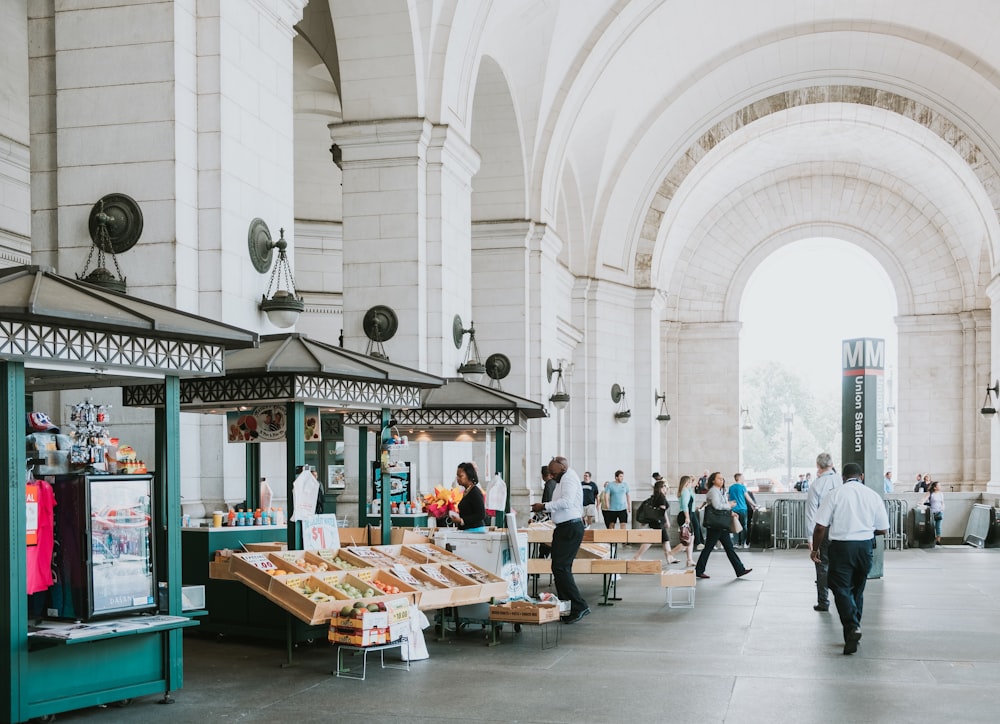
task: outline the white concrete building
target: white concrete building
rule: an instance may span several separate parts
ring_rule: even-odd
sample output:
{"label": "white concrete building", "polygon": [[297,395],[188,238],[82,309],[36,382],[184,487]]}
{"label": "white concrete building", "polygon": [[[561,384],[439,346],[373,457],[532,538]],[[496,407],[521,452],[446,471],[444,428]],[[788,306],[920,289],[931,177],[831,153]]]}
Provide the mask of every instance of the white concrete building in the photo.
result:
{"label": "white concrete building", "polygon": [[[544,403],[553,391],[545,366],[563,360],[571,403],[514,436],[512,490],[519,501],[538,487],[537,468],[556,452],[595,472],[622,468],[635,480],[738,466],[740,303],[749,276],[775,249],[800,240],[826,236],[856,245],[874,257],[892,281],[898,308],[898,480],[921,470],[968,490],[997,489],[992,472],[1000,463],[1000,422],[979,415],[983,388],[1000,373],[1000,350],[989,334],[1000,294],[996,281],[1000,199],[1000,5],[990,0],[816,0],[668,2],[664,0],[368,0],[4,0],[0,10],[0,263],[46,263],[68,277],[82,270],[91,246],[86,227],[90,208],[106,193],[128,193],[142,208],[145,224],[140,243],[119,258],[130,293],[236,325],[273,333],[257,304],[268,283],[247,258],[247,228],[256,216],[286,232],[298,290],[308,302],[296,330],[364,351],[363,314],[376,303],[393,307],[401,330],[385,347],[392,361],[451,377],[465,354],[451,342],[454,316],[475,324],[482,353],[504,352],[513,363],[503,389]],[[185,415],[185,501],[194,508],[242,499],[242,452],[225,448],[220,420]],[[422,486],[448,480],[463,451],[443,446],[419,450]],[[611,385],[624,387],[632,415],[626,425],[615,420]],[[664,392],[674,423],[657,423],[655,392]],[[140,421],[121,410],[121,425]]]}

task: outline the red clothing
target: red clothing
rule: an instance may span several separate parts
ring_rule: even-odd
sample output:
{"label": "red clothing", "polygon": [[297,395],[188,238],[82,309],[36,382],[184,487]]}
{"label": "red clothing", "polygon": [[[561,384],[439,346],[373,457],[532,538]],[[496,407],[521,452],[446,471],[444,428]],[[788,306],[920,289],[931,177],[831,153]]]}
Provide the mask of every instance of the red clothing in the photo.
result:
{"label": "red clothing", "polygon": [[27,594],[31,594],[48,589],[54,582],[51,566],[54,547],[54,510],[56,503],[52,486],[44,480],[31,481],[38,486],[38,495],[37,544],[27,546]]}

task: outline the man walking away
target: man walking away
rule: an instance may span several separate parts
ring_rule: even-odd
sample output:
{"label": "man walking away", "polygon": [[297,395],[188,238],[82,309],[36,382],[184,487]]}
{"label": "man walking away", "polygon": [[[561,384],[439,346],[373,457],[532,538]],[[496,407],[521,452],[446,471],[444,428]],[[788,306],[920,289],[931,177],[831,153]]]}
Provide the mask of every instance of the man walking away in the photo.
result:
{"label": "man walking away", "polygon": [[813,536],[814,546],[811,559],[816,563],[819,558],[819,548],[829,538],[829,582],[843,627],[844,645],[843,654],[848,655],[856,652],[862,635],[861,626],[864,590],[872,562],[876,535],[887,533],[889,526],[888,516],[881,496],[864,485],[862,467],[855,462],[844,465],[844,483],[825,496],[817,514]]}
{"label": "man walking away", "polygon": [[808,538],[810,553],[816,549],[819,553],[819,560],[813,559],[815,563],[817,602],[814,606],[814,611],[825,612],[829,610],[828,571],[829,567],[828,538],[817,548],[813,536],[816,514],[825,496],[831,491],[842,484],[842,480],[833,467],[832,458],[829,453],[823,452],[816,457],[817,478],[807,492],[806,511],[806,534]]}

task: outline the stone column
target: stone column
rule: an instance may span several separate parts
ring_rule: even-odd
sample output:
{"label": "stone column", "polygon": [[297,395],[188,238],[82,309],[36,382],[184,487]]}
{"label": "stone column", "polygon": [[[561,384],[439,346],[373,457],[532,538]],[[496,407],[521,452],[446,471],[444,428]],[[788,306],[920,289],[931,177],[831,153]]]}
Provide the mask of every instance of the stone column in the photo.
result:
{"label": "stone column", "polygon": [[30,142],[29,121],[29,97],[27,0],[10,0],[0,4],[0,64],[4,80],[0,85],[0,263],[4,266],[28,263],[30,259],[31,216],[29,146]]}
{"label": "stone column", "polygon": [[456,376],[464,355],[467,336],[458,350],[452,342],[452,322],[457,313],[467,328],[471,320],[471,254],[470,239],[471,177],[478,168],[478,157],[465,141],[449,129],[418,118],[337,124],[330,125],[332,141],[340,148],[343,177],[343,234],[344,324],[345,346],[364,350],[368,342],[361,323],[367,310],[378,303],[393,308],[399,319],[399,331],[384,347],[391,361],[447,376]]}
{"label": "stone column", "polygon": [[965,345],[965,323],[961,315],[951,314],[897,316],[899,355],[899,371],[897,410],[898,452],[898,471],[893,471],[899,481],[912,487],[912,480],[917,472],[930,473],[933,479],[948,485],[963,485],[966,466],[964,451],[965,439],[973,437],[971,415],[972,406],[980,404],[965,380],[965,364],[973,365]]}
{"label": "stone column", "polygon": [[675,359],[667,361],[666,370],[675,369],[679,395],[671,427],[676,427],[677,465],[669,467],[674,475],[685,474],[698,475],[704,469],[724,471],[728,478],[739,464],[740,433],[739,386],[739,322],[681,324],[676,330],[676,344],[667,345]]}
{"label": "stone column", "polygon": [[[645,474],[645,482],[652,484],[651,474],[655,471],[667,476],[662,469],[661,442],[667,424],[656,420],[660,405],[654,400],[657,393],[663,393],[661,363],[661,318],[665,301],[662,293],[654,289],[640,289],[635,291],[634,356],[635,378],[632,422],[635,426],[636,439],[635,462],[637,477]],[[669,477],[670,486],[675,488],[677,480]]]}
{"label": "stone column", "polygon": [[[1000,425],[993,415],[988,419],[981,416],[982,420],[980,424],[986,428],[988,439],[988,467],[983,478],[986,482],[988,501],[1000,495]],[[994,336],[990,333],[989,338],[989,351],[984,370],[981,374],[977,391],[977,399],[982,400],[985,395],[985,386],[993,384],[1000,375],[1000,335]],[[1000,328],[1000,277],[995,277],[985,289],[990,301],[990,330],[992,327],[992,319],[998,319],[998,328]],[[981,379],[986,379],[985,385]],[[999,405],[995,403],[995,408]]]}

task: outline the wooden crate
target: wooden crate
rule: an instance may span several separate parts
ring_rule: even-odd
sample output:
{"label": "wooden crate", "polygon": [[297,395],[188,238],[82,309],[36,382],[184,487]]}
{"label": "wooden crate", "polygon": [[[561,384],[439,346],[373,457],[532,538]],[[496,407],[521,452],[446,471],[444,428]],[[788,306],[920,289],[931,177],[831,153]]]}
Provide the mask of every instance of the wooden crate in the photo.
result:
{"label": "wooden crate", "polygon": [[559,621],[560,613],[558,604],[547,603],[535,604],[523,601],[515,601],[499,605],[491,605],[489,609],[489,619],[495,621],[510,622],[528,624],[540,624]]}
{"label": "wooden crate", "polygon": [[620,529],[585,529],[583,539],[585,542],[606,543],[627,543],[632,531]]}
{"label": "wooden crate", "polygon": [[600,560],[594,560],[590,561],[590,572],[596,574],[611,574],[615,573],[620,574],[627,572],[627,561],[616,559],[602,559]]}
{"label": "wooden crate", "polygon": [[638,528],[626,531],[628,535],[627,543],[660,543],[662,535],[659,529]]}
{"label": "wooden crate", "polygon": [[654,575],[662,572],[662,562],[653,560],[629,560],[627,563],[627,573],[632,574],[645,574]]}
{"label": "wooden crate", "polygon": [[696,577],[694,568],[681,571],[663,571],[660,575],[660,585],[663,587],[694,587],[696,584]]}

